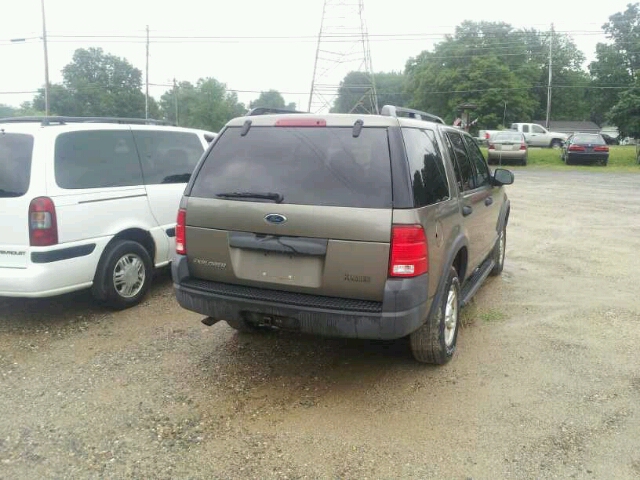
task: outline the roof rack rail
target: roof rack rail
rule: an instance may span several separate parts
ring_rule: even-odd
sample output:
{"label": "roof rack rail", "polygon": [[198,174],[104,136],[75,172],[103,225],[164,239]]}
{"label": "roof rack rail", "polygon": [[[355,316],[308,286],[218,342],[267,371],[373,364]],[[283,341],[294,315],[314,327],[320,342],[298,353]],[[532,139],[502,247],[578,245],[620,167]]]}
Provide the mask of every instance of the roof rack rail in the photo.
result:
{"label": "roof rack rail", "polygon": [[293,114],[298,114],[309,113],[305,112],[294,110],[278,108],[262,107],[258,107],[250,110],[245,116],[253,116],[269,114],[277,114],[281,113],[284,114],[288,113]]}
{"label": "roof rack rail", "polygon": [[0,123],[39,123],[43,126],[47,126],[53,124],[80,123],[108,123],[131,124],[164,125],[175,125],[167,121],[152,119],[115,117],[82,117],[60,116],[24,116],[22,117],[16,117],[0,118]]}
{"label": "roof rack rail", "polygon": [[[381,115],[392,116],[394,117],[405,116],[409,118],[416,118],[416,119],[429,121],[437,123],[445,124],[442,118],[432,114],[425,112],[408,108],[398,107],[391,105],[384,105],[380,111]],[[405,115],[399,115],[401,114],[407,114]]]}

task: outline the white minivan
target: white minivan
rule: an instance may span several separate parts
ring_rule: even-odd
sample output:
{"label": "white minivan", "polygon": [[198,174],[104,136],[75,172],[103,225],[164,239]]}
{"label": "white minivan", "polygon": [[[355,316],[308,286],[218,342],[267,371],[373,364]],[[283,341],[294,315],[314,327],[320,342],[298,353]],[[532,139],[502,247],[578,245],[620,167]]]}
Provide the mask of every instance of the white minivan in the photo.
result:
{"label": "white minivan", "polygon": [[192,172],[208,145],[217,135],[213,132],[169,126],[150,120],[58,117],[0,119],[0,297],[48,297],[90,287],[95,298],[114,308],[123,309],[139,303],[147,291],[155,268],[169,264],[175,245],[175,226],[180,199]]}

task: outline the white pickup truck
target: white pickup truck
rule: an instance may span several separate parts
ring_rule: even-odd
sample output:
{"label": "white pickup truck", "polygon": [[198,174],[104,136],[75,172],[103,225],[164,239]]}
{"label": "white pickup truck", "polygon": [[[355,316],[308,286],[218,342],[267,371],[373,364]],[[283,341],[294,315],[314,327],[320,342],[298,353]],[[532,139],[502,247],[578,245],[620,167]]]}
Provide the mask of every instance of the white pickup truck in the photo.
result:
{"label": "white pickup truck", "polygon": [[549,131],[540,125],[531,123],[512,123],[510,129],[523,133],[526,141],[529,146],[538,147],[543,147],[560,148],[564,142],[568,137],[568,135],[561,133]]}
{"label": "white pickup truck", "polygon": [[[541,125],[532,123],[512,123],[510,129],[523,133],[526,141],[529,146],[538,147],[543,147],[560,148],[569,135],[557,132],[551,132],[547,130]],[[480,130],[479,135],[479,140],[484,143],[488,143],[491,137],[496,133],[505,130]]]}

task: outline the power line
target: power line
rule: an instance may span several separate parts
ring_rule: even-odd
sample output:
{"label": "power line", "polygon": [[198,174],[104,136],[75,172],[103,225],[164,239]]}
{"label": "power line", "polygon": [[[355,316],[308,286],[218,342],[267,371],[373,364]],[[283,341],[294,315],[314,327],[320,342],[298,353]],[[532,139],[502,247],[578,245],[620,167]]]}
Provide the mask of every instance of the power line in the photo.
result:
{"label": "power line", "polygon": [[[150,41],[154,43],[238,43],[246,41],[282,41],[309,42],[314,43],[318,38],[310,35],[251,36],[219,36],[197,35],[153,35]],[[49,41],[59,43],[75,43],[79,40],[100,40],[104,43],[145,43],[147,37],[143,35],[109,34],[100,35],[94,34],[79,35],[75,34],[48,34]],[[431,40],[445,40],[449,38],[461,39],[466,38],[449,33],[392,33],[388,34],[369,34],[370,41],[408,41]],[[548,32],[530,31],[513,31],[505,33],[494,34],[484,33],[472,39],[489,40],[506,36],[547,37]],[[562,34],[574,36],[608,36],[604,31],[574,30],[556,31],[556,34]],[[326,42],[343,42],[359,38],[357,33],[350,34],[336,34],[327,36]],[[11,39],[0,40],[0,44],[12,44]],[[24,38],[25,41],[39,40],[39,37]]]}
{"label": "power line", "polygon": [[[456,90],[428,91],[422,93],[428,94],[474,93],[492,91],[532,90],[533,89],[546,89],[548,85],[542,84],[537,84],[524,87],[493,87],[482,89]],[[607,85],[603,86],[581,85],[564,85],[554,84],[553,88],[572,89],[597,90],[605,90],[609,89],[618,90],[623,90],[633,88],[633,86],[627,85]],[[27,91],[0,91],[0,95],[16,95],[39,94],[40,90],[31,90]],[[227,88],[225,92],[238,93],[253,93],[258,94],[263,93],[266,89],[258,90],[235,89]],[[391,91],[379,90],[378,95],[402,95],[408,93],[403,91]],[[278,91],[283,95],[308,95],[308,92]],[[83,91],[104,91],[103,86],[94,86],[96,87],[83,89]],[[173,87],[173,83],[162,84],[150,83],[149,86],[164,87]],[[346,89],[361,89],[363,86],[345,86]],[[333,91],[336,89],[326,88],[325,91]],[[178,90],[181,88],[178,84]]]}

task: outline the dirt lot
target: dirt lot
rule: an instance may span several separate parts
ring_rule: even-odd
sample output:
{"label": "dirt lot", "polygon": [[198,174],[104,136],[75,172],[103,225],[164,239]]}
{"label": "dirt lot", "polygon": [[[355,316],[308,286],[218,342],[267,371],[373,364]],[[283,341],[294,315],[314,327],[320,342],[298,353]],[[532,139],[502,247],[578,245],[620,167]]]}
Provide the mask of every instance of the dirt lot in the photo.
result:
{"label": "dirt lot", "polygon": [[513,203],[504,276],[488,281],[465,312],[466,327],[461,333],[457,355],[449,365],[438,368],[414,364],[405,342],[370,342],[312,338],[289,334],[238,335],[223,322],[209,328],[200,325],[200,316],[182,311],[174,301],[169,278],[165,272],[143,306],[116,314],[95,307],[85,293],[47,301],[0,301],[0,478],[450,478],[640,478],[640,459],[640,175],[517,170],[516,183],[508,190]]}

